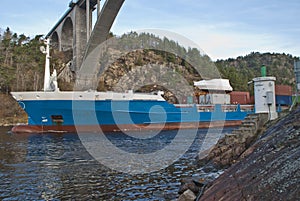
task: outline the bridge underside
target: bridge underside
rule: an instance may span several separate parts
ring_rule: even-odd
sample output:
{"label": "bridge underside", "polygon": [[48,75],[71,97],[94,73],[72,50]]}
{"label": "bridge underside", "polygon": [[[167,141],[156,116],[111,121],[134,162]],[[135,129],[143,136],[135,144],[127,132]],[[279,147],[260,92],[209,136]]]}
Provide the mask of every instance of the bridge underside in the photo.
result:
{"label": "bridge underside", "polygon": [[[86,9],[86,2],[85,4],[86,0],[80,0],[75,4],[79,5],[80,8]],[[93,8],[97,5],[97,0],[90,0],[90,8],[94,9]]]}
{"label": "bridge underside", "polygon": [[[100,44],[104,42],[107,38],[110,30],[115,19],[121,7],[125,0],[106,0],[100,12],[99,0],[89,0],[89,3],[85,0],[80,0],[75,3],[71,2],[69,6],[70,8],[47,35],[46,37],[50,37],[52,40],[52,48],[62,51],[66,51],[71,52],[72,57],[68,59],[72,61],[72,70],[76,72],[80,69],[83,61],[86,56]],[[90,29],[92,22],[92,12],[89,11],[93,11],[97,5],[98,15],[94,28],[91,33]],[[87,6],[89,6],[89,10],[87,11]]]}

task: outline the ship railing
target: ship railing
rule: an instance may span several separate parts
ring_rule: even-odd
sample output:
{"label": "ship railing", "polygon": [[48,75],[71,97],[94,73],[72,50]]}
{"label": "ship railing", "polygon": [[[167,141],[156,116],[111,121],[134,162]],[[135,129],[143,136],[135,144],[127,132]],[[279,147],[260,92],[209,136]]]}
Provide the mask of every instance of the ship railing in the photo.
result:
{"label": "ship railing", "polygon": [[248,104],[246,105],[240,105],[241,112],[242,111],[249,112],[253,112],[254,110],[254,105]]}
{"label": "ship railing", "polygon": [[[239,111],[244,112],[249,112],[254,111],[254,105],[243,105],[229,104],[225,104],[223,105],[219,105],[222,107],[220,107],[223,112],[235,112]],[[214,112],[215,110],[216,105],[210,104],[175,104],[175,107],[182,108],[191,108],[195,106],[196,105],[198,112]]]}

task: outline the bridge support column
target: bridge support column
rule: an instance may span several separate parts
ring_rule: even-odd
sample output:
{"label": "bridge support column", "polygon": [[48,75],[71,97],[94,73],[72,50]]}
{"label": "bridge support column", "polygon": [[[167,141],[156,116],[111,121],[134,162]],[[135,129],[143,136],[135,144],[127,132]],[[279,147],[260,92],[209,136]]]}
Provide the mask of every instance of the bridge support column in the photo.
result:
{"label": "bridge support column", "polygon": [[91,30],[91,20],[92,22],[91,17],[91,13],[90,4],[90,0],[86,0],[86,23],[87,37],[87,41],[88,41],[90,36]]}
{"label": "bridge support column", "polygon": [[90,36],[90,32],[88,28],[91,20],[87,15],[87,14],[86,10],[77,6],[75,9],[75,14],[74,19],[76,19],[74,28],[73,33],[73,39],[74,37],[73,44],[73,56],[72,67],[72,71],[77,72],[80,68],[83,58],[83,57],[88,39],[88,33]]}
{"label": "bridge support column", "polygon": [[[57,50],[64,51],[68,51],[72,50],[73,55],[66,59],[72,60],[71,70],[75,72],[79,71],[84,58],[87,55],[98,45],[105,41],[109,33],[109,31],[120,8],[125,0],[106,0],[100,9],[100,0],[78,0],[76,3],[72,1],[69,5],[69,9],[60,20],[56,24],[46,36],[51,38]],[[92,30],[92,12],[95,8],[97,6],[97,20],[95,24],[96,29]],[[93,41],[91,42],[88,45],[88,41]]]}
{"label": "bridge support column", "polygon": [[97,19],[99,16],[101,11],[100,8],[100,0],[97,0]]}

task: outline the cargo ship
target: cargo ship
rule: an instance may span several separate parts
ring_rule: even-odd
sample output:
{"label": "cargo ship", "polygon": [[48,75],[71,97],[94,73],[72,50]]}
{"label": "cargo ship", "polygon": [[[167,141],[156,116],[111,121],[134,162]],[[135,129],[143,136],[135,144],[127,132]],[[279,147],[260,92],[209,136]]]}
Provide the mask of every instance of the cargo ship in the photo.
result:
{"label": "cargo ship", "polygon": [[[58,86],[55,69],[51,76],[50,74],[50,62],[49,39],[45,50],[46,58],[44,84],[44,91],[11,92],[13,97],[25,111],[28,115],[28,124],[24,125],[17,125],[12,128],[12,132],[18,133],[27,132],[43,133],[44,132],[76,132],[80,131],[91,132],[96,131],[100,129],[105,132],[130,130],[134,131],[158,129],[163,130],[169,129],[218,127],[239,125],[246,115],[254,111],[248,108],[243,110],[239,105],[202,103],[203,104],[173,104],[166,101],[163,97],[163,92],[159,91],[155,93],[134,93],[132,90],[124,93],[115,92],[81,91],[60,91]],[[217,101],[221,97],[216,97]],[[209,98],[213,99],[213,95]]]}

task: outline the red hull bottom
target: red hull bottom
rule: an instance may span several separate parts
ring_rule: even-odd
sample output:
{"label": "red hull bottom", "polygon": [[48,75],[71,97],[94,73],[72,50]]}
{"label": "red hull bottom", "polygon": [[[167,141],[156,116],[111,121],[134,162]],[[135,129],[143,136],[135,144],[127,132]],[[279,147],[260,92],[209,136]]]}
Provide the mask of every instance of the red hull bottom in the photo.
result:
{"label": "red hull bottom", "polygon": [[153,124],[131,125],[105,125],[73,126],[64,126],[60,125],[54,126],[44,126],[22,125],[18,125],[13,127],[11,131],[14,133],[65,133],[88,132],[95,132],[100,131],[100,129],[104,132],[127,131],[138,131],[161,130],[169,130],[184,129],[207,128],[216,128],[238,126],[243,122],[238,120],[236,121],[219,121],[211,122],[189,123],[179,123],[157,124]]}

